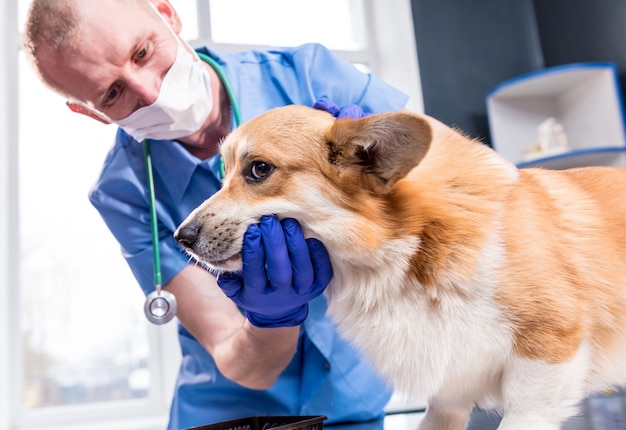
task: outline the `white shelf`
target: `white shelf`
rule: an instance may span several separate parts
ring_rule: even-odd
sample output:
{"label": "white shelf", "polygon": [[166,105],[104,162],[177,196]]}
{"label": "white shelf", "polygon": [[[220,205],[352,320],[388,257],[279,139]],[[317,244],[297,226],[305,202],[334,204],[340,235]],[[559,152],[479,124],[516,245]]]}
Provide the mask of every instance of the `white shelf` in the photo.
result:
{"label": "white shelf", "polygon": [[[623,153],[626,147],[626,135],[624,127],[624,111],[616,66],[611,63],[581,63],[550,68],[520,76],[496,87],[486,97],[487,109],[492,143],[495,150],[508,160],[521,167],[538,166],[550,168],[564,168],[585,165],[626,165]],[[567,137],[568,151],[557,155],[547,156],[527,161],[524,155],[532,145],[539,141],[538,126],[548,118],[554,118],[562,125]]]}

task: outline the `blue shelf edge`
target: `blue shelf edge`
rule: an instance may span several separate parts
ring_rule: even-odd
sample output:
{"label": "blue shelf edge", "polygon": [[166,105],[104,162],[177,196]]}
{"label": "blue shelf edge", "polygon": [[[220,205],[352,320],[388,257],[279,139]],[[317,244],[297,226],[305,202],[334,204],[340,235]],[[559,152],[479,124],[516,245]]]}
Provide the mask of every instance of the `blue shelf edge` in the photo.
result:
{"label": "blue shelf edge", "polygon": [[603,147],[589,148],[574,150],[564,153],[546,157],[543,157],[527,161],[519,162],[515,165],[519,168],[531,167],[553,161],[590,155],[611,153],[626,152],[626,146],[615,146],[613,147]]}

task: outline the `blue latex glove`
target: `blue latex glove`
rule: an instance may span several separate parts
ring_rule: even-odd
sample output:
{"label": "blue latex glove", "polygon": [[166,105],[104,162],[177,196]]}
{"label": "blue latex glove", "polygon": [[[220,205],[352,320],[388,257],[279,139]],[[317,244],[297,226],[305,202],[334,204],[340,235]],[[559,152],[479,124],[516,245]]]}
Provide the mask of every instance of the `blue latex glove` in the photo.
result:
{"label": "blue latex glove", "polygon": [[314,103],[313,107],[319,110],[323,110],[329,113],[338,119],[359,119],[369,115],[369,114],[364,113],[361,107],[355,104],[351,104],[341,108],[326,97],[322,97]]}
{"label": "blue latex glove", "polygon": [[244,310],[249,322],[258,327],[283,327],[300,325],[308,316],[308,302],[323,293],[333,274],[329,256],[325,248],[321,242],[313,238],[305,239],[297,221],[293,219],[278,220],[277,216],[263,216],[259,224],[250,225],[245,233],[242,252],[243,268],[241,272],[225,272],[218,277],[218,284],[228,297]]}

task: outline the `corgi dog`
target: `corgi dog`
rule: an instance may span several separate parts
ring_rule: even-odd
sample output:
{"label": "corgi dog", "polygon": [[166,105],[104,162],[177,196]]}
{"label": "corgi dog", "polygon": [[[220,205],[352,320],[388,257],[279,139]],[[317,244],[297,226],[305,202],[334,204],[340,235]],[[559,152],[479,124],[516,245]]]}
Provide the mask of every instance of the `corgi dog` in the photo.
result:
{"label": "corgi dog", "polygon": [[489,147],[428,116],[402,112],[376,114],[360,119],[336,119],[326,112],[294,105],[272,110],[242,125],[225,139],[220,147],[226,170],[222,189],[193,211],[176,232],[186,229],[185,240],[179,240],[195,258],[218,270],[240,270],[242,241],[246,228],[268,213],[298,219],[306,236],[322,240],[330,256],[335,276],[327,287],[328,311],[344,337],[356,345],[397,392],[429,402],[420,430],[463,430],[475,405],[502,413],[501,430],[558,430],[564,420],[578,412],[577,406],[586,395],[626,384],[626,169],[613,167],[589,167],[558,171],[517,168]]}

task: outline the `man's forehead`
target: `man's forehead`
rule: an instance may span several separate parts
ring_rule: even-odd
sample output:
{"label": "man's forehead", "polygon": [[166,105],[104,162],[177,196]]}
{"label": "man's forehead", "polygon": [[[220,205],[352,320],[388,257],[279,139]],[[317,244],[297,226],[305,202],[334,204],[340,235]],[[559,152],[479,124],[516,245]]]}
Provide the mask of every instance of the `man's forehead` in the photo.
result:
{"label": "man's forehead", "polygon": [[123,18],[119,13],[125,13],[129,14],[136,13],[145,13],[153,9],[150,0],[98,0],[94,1],[74,0],[74,7],[77,12],[85,17],[90,15],[89,12],[92,12],[91,15],[99,16],[111,15]]}
{"label": "man's forehead", "polygon": [[[80,32],[81,38],[93,38],[92,42],[104,42],[118,38],[126,34],[131,33],[135,29],[143,28],[147,25],[154,26],[155,14],[150,7],[141,7],[133,2],[129,2],[116,0],[99,0],[96,2],[81,2],[77,9],[81,21],[80,28]],[[101,39],[94,39],[97,37],[104,37]],[[128,6],[133,3],[135,6]]]}
{"label": "man's forehead", "polygon": [[39,66],[41,73],[46,81],[66,96],[81,101],[87,101],[87,90],[91,89],[93,95],[93,90],[98,85],[100,72],[103,71],[103,67],[95,67],[95,62],[85,57],[78,51],[73,50],[65,53],[60,54],[45,52],[40,55],[39,62]]}

